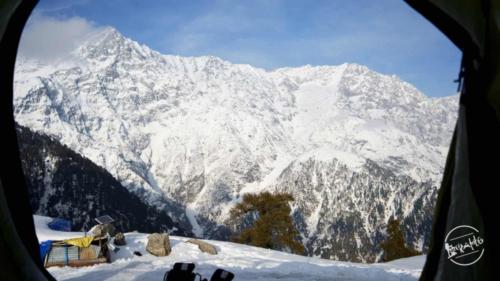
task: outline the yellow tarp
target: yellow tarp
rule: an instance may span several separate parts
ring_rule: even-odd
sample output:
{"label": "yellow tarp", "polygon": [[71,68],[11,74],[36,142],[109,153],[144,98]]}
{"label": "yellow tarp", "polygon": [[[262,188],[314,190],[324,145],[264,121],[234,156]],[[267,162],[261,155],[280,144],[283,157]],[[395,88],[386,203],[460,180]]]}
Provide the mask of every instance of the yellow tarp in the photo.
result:
{"label": "yellow tarp", "polygon": [[64,240],[65,243],[82,248],[86,248],[86,247],[90,246],[91,242],[93,241],[93,237],[92,236],[89,236],[85,237],[75,238]]}

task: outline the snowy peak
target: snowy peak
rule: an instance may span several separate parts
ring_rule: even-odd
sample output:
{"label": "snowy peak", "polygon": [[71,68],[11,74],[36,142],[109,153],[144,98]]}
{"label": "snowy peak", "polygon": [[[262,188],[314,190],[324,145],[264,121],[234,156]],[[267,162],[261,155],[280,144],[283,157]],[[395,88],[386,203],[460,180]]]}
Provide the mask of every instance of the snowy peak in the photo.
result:
{"label": "snowy peak", "polygon": [[77,49],[82,55],[95,56],[98,54],[101,55],[109,55],[118,53],[128,45],[135,43],[135,42],[126,38],[114,28],[110,27],[107,27],[102,30],[89,35],[88,39],[84,41]]}
{"label": "snowy peak", "polygon": [[159,53],[153,51],[144,45],[141,45],[135,41],[125,37],[117,30],[111,27],[107,27],[102,30],[98,31],[93,34],[89,35],[88,39],[83,42],[72,54],[78,59],[82,59],[95,65],[103,65],[108,66],[119,62],[131,64],[143,62],[144,61],[157,59],[160,55]]}
{"label": "snowy peak", "polygon": [[[192,225],[207,237],[227,239],[225,223],[228,210],[245,193],[286,187],[291,193],[304,197],[294,207],[300,214],[295,221],[306,224],[301,228],[306,238],[306,229],[318,229],[318,236],[309,241],[309,253],[335,257],[372,259],[378,249],[361,249],[355,239],[333,242],[357,249],[348,255],[339,255],[336,248],[320,249],[328,241],[326,237],[340,230],[334,226],[356,221],[352,228],[353,237],[361,237],[370,243],[376,243],[383,235],[383,225],[386,212],[370,215],[365,207],[354,211],[355,217],[343,217],[336,221],[329,215],[359,202],[349,190],[350,182],[358,182],[358,188],[378,185],[383,191],[384,198],[376,197],[379,202],[391,202],[387,208],[404,216],[408,224],[425,222],[431,216],[427,211],[417,210],[411,202],[421,201],[420,208],[431,209],[437,184],[440,180],[456,115],[458,97],[428,98],[411,85],[394,76],[384,75],[357,64],[344,64],[337,66],[307,66],[266,71],[249,65],[233,64],[213,56],[185,57],[160,54],[122,35],[111,27],[93,35],[72,53],[71,60],[44,65],[26,61],[16,64],[15,99],[16,119],[22,125],[49,135],[107,170],[125,186],[150,204],[164,208],[165,199],[176,201],[185,208]],[[414,241],[424,241],[427,231],[423,226],[410,238]],[[414,187],[426,189],[423,193],[400,192]],[[312,214],[325,214],[325,219],[319,224]],[[391,181],[386,183],[387,177],[371,175],[375,173],[391,175]],[[301,195],[304,190],[313,190],[318,192]],[[311,211],[310,206],[321,206],[320,210]],[[374,236],[366,235],[366,229],[375,232]],[[320,200],[328,194],[329,202]]]}
{"label": "snowy peak", "polygon": [[95,63],[103,63],[108,62],[114,64],[128,65],[149,63],[153,62],[161,64],[172,70],[183,72],[187,74],[191,72],[200,72],[210,74],[214,74],[214,70],[228,71],[234,65],[217,57],[213,56],[187,57],[183,57],[171,55],[163,55],[122,35],[119,31],[112,27],[107,27],[91,35],[73,52],[74,56],[80,59],[86,59]]}

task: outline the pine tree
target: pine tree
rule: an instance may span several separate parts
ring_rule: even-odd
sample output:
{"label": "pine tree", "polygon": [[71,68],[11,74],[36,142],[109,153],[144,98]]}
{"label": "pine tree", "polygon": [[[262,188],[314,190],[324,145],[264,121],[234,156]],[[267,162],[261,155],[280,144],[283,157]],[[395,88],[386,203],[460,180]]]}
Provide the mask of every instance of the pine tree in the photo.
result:
{"label": "pine tree", "polygon": [[400,225],[400,221],[391,217],[388,222],[387,230],[388,236],[387,240],[386,240],[381,243],[381,247],[384,251],[383,261],[386,261],[418,255],[420,253],[411,247],[407,247],[405,244],[404,236]]}
{"label": "pine tree", "polygon": [[[250,245],[300,254],[304,254],[304,247],[299,241],[299,232],[293,224],[289,202],[294,200],[291,194],[287,193],[276,193],[264,192],[259,194],[245,194],[242,201],[231,210],[230,217],[233,227],[237,232],[232,238],[233,241]],[[238,227],[245,218],[249,218],[252,224],[238,232]]]}

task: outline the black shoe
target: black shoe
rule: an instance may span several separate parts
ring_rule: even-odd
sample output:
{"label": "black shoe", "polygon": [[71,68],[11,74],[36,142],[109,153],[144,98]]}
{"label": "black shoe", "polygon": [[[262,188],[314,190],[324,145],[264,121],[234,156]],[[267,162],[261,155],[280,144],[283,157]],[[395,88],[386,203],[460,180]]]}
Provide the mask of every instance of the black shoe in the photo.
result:
{"label": "black shoe", "polygon": [[231,281],[234,277],[235,275],[232,273],[228,271],[221,269],[217,269],[213,274],[210,280],[211,281]]}
{"label": "black shoe", "polygon": [[195,267],[195,263],[175,263],[173,269],[167,272],[164,277],[163,281],[194,281],[196,276],[196,275],[193,271]]}

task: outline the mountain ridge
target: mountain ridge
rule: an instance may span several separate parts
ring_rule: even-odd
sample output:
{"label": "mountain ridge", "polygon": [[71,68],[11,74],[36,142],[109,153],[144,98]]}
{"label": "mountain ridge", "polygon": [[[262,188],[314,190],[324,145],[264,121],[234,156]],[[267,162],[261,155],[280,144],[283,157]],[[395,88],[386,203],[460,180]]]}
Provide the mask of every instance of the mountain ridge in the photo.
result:
{"label": "mountain ridge", "polygon": [[[33,129],[50,135],[105,168],[127,188],[151,204],[163,208],[165,198],[183,204],[194,232],[207,238],[228,239],[225,223],[228,211],[244,192],[284,189],[283,183],[295,183],[281,176],[289,165],[300,167],[312,157],[317,175],[322,174],[327,185],[323,189],[335,194],[337,186],[344,186],[358,177],[382,186],[387,198],[398,195],[403,203],[407,195],[398,193],[397,189],[422,186],[422,213],[409,203],[398,205],[396,213],[410,216],[403,219],[409,240],[425,251],[428,228],[419,226],[423,221],[428,225],[428,210],[432,209],[435,196],[456,115],[458,96],[430,100],[414,87],[394,76],[380,74],[356,64],[278,69],[269,71],[242,64],[233,64],[212,56],[186,58],[161,54],[122,36],[116,29],[103,31],[73,51],[71,60],[40,66],[28,60],[19,60],[16,68],[15,87],[15,112],[18,122]],[[308,248],[309,253],[342,259],[374,260],[379,250],[376,245],[383,235],[383,225],[388,220],[386,212],[376,212],[371,216],[380,216],[374,221],[360,219],[367,215],[365,208],[360,208],[355,218],[361,222],[351,231],[355,237],[363,228],[374,235],[363,234],[370,247],[360,247],[354,238],[343,239],[351,254],[339,254],[343,249],[317,250],[328,246],[323,242]],[[310,205],[319,200],[321,193],[307,195],[302,191],[319,188],[312,178],[303,189],[290,187],[286,189],[305,200],[296,204]],[[342,198],[332,197],[323,210],[325,214],[331,209],[345,209],[351,199],[346,195]],[[370,176],[369,167],[396,175],[392,185],[383,184],[383,178]],[[329,177],[336,162],[344,164],[343,181],[339,182]],[[313,222],[310,210],[293,205],[294,209],[309,215],[301,223]],[[305,231],[318,226],[308,225],[301,228],[305,241],[310,236]],[[289,177],[310,177],[303,173],[289,173]],[[333,234],[325,230],[323,237]],[[346,223],[346,219],[335,224]]]}
{"label": "mountain ridge", "polygon": [[111,215],[115,220],[114,225],[121,231],[130,231],[134,230],[156,232],[166,231],[185,236],[193,236],[189,231],[185,231],[179,223],[171,218],[173,212],[168,213],[163,210],[158,210],[153,206],[149,206],[142,202],[138,196],[129,192],[105,170],[51,138],[42,134],[35,133],[24,127],[16,125],[17,136],[22,167],[25,175],[29,193],[30,204],[35,214],[52,216],[66,219],[71,221],[73,230],[89,230],[94,224],[94,218],[104,214]]}

